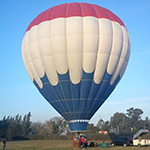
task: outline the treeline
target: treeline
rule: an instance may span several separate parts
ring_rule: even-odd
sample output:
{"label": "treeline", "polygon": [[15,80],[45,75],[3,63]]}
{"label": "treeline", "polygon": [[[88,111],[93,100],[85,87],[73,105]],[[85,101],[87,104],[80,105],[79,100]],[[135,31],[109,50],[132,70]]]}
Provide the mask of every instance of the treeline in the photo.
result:
{"label": "treeline", "polygon": [[101,130],[105,130],[109,132],[110,133],[114,133],[119,136],[132,136],[138,131],[141,129],[148,129],[150,132],[150,119],[147,117],[143,120],[141,117],[143,113],[142,109],[136,108],[135,109],[132,107],[128,109],[127,110],[126,114],[117,112],[111,117],[110,121],[105,121],[105,122],[101,119],[98,121],[97,126]]}
{"label": "treeline", "polygon": [[21,114],[20,116],[19,114],[14,117],[7,116],[9,117],[6,118],[5,116],[0,122],[0,138],[7,138],[7,140],[22,140],[29,139],[26,137],[28,137],[31,131],[31,122],[30,120],[31,114],[30,112],[22,118]]}
{"label": "treeline", "polygon": [[[32,122],[30,121],[31,115],[30,111],[28,114],[23,117],[21,115],[17,115],[14,117],[4,117],[0,122],[0,137],[2,138],[4,137],[8,139],[6,140],[25,140],[29,139],[34,140],[39,140],[43,139],[43,140],[47,139],[54,140],[71,140],[74,135],[74,133],[70,133],[69,130],[68,126],[68,122],[66,121],[61,117],[55,117],[43,123],[39,122]],[[101,119],[98,122],[96,126],[93,124],[89,124],[85,133],[87,136],[89,141],[90,140],[109,140],[114,139],[118,136],[132,136],[140,129],[148,129],[150,132],[150,119],[146,116],[145,120],[141,119],[141,115],[144,114],[142,110],[138,108],[128,108],[126,114],[117,112],[111,117],[110,121],[105,121]],[[100,134],[99,131],[106,131],[109,133],[107,134]]]}

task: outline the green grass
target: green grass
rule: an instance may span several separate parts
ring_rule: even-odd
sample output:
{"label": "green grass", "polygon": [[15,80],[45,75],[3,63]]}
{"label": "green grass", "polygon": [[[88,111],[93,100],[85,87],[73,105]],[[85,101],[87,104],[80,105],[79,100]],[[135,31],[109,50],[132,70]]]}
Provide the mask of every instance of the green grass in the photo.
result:
{"label": "green grass", "polygon": [[[71,139],[70,141],[64,140],[31,140],[29,141],[7,141],[5,150],[71,150],[73,149],[73,145]],[[109,146],[108,150],[150,150],[150,147],[141,147],[143,148],[135,147],[129,147],[117,146],[113,147]],[[92,147],[85,148],[88,150],[103,150],[107,148],[102,148],[99,146],[97,147],[94,147],[90,148]],[[2,149],[3,145],[1,141],[0,145],[0,149]],[[101,141],[97,141],[97,144],[100,145],[101,143]]]}

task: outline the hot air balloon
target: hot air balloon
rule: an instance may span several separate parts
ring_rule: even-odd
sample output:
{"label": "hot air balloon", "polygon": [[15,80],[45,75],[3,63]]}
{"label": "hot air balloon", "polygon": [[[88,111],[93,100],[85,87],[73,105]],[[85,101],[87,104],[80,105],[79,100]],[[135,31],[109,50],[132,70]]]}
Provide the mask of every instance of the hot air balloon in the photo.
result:
{"label": "hot air balloon", "polygon": [[83,3],[75,3],[67,3],[52,7],[38,15],[29,25],[25,33],[22,44],[22,56],[25,67],[32,81],[39,91],[44,97],[55,109],[58,112],[62,115],[64,119],[68,121],[70,131],[85,131],[89,121],[95,113],[105,101],[114,89],[122,77],[126,68],[129,59],[131,46],[127,29],[121,20],[114,14],[110,11],[102,7],[93,4]]}

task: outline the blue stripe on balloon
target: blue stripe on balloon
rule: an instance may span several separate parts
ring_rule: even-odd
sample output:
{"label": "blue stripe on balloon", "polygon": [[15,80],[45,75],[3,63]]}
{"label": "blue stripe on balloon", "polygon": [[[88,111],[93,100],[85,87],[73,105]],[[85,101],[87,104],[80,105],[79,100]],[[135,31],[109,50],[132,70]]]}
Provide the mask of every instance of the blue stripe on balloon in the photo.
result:
{"label": "blue stripe on balloon", "polygon": [[119,75],[113,85],[110,85],[105,92],[104,98],[107,99],[108,97],[112,92],[120,80],[120,76]]}
{"label": "blue stripe on balloon", "polygon": [[71,83],[72,89],[72,93],[73,99],[80,99],[80,93],[81,81],[79,84],[75,84]]}
{"label": "blue stripe on balloon", "polygon": [[[93,80],[93,73],[86,74],[83,70],[82,78],[81,82],[75,85],[70,80],[70,79],[68,71],[66,74],[62,75],[58,74],[59,81],[57,85],[53,86],[50,84],[46,74],[41,79],[41,80],[43,84],[43,88],[41,90],[35,80],[34,81],[35,86],[37,87],[40,92],[49,103],[67,120],[90,120],[90,119],[103,103],[113,90],[120,79],[120,75],[118,77],[113,85],[110,85],[110,83],[111,75],[110,75],[106,72],[102,81],[100,84],[96,84]],[[81,131],[85,130],[86,126],[85,124],[71,123],[69,126],[72,131],[81,130]],[[84,127],[79,126],[82,124]]]}
{"label": "blue stripe on balloon", "polygon": [[60,100],[64,99],[64,97],[59,83],[55,86],[53,86],[53,88],[57,96],[58,100]]}
{"label": "blue stripe on balloon", "polygon": [[[57,97],[53,91],[53,88],[49,82],[49,81],[46,74],[41,78],[41,82],[43,83],[43,87],[41,90],[35,81],[34,79],[34,82],[33,82],[38,89],[44,94],[42,95],[47,97],[49,101],[57,100]],[[46,90],[43,90],[44,89]]]}
{"label": "blue stripe on balloon", "polygon": [[69,122],[69,127],[71,131],[86,131],[86,130],[88,123],[89,122],[71,122],[70,124]]}
{"label": "blue stripe on balloon", "polygon": [[[52,92],[49,92],[51,88],[51,91],[52,91],[52,88],[50,84],[44,84],[42,89],[41,90],[39,86],[37,87],[39,91],[44,97],[52,106],[54,108],[61,114],[61,113],[65,111],[63,110],[61,105],[59,104],[61,103],[58,103],[54,93]],[[38,84],[34,81],[32,82],[36,85]],[[66,118],[65,115],[64,118]]]}
{"label": "blue stripe on balloon", "polygon": [[61,86],[61,88],[63,92],[65,99],[71,99],[72,98],[71,91],[71,86],[70,81],[66,80],[67,81],[59,81],[59,82]]}
{"label": "blue stripe on balloon", "polygon": [[82,74],[82,79],[85,80],[83,79],[93,80],[93,78],[94,72],[90,73],[86,73],[83,69]]}
{"label": "blue stripe on balloon", "polygon": [[81,86],[82,84],[81,88],[80,105],[79,109],[80,113],[80,118],[84,118],[85,114],[86,116],[87,110],[87,108],[88,104],[87,106],[89,94],[91,90],[93,79],[93,75],[94,75],[93,71],[92,73],[85,73],[83,69],[82,75]]}
{"label": "blue stripe on balloon", "polygon": [[66,74],[59,74],[58,72],[59,81],[66,81],[66,80],[70,81],[69,72],[64,73]]}
{"label": "blue stripe on balloon", "polygon": [[87,113],[86,117],[90,117],[89,118],[93,116],[93,115],[97,110],[103,103],[105,101],[104,96],[105,96],[104,94],[107,89],[110,85],[109,80],[111,79],[111,75],[109,75],[106,71],[103,79],[100,84],[98,84],[94,83],[94,80],[91,88],[91,93],[89,94],[89,98],[90,98],[94,99],[88,104]]}
{"label": "blue stripe on balloon", "polygon": [[85,114],[84,115],[82,118],[90,119],[91,115],[89,115],[89,112],[91,112],[91,106],[93,105],[94,101],[95,98],[100,88],[101,84],[96,84],[93,80],[92,83],[91,87],[87,101],[86,107],[84,111],[87,113]]}
{"label": "blue stripe on balloon", "polygon": [[106,71],[103,79],[102,81],[101,81],[99,89],[96,96],[94,97],[97,98],[102,98],[103,99],[104,94],[107,89],[108,87],[109,89],[110,84],[110,80],[112,76],[113,75],[109,75]]}
{"label": "blue stripe on balloon", "polygon": [[80,83],[75,85],[76,84],[71,83],[72,94],[72,98],[73,102],[74,112],[76,112],[74,115],[74,119],[77,118],[81,117],[80,116],[79,105],[80,107],[80,93],[81,81]]}
{"label": "blue stripe on balloon", "polygon": [[91,107],[90,110],[87,115],[88,115],[89,118],[91,118],[99,108],[104,102],[106,100],[94,100],[94,102]]}
{"label": "blue stripe on balloon", "polygon": [[84,98],[86,98],[86,100],[89,96],[89,92],[90,94],[92,84],[93,78],[94,73],[86,73],[83,71],[82,75],[82,79],[81,84],[82,82],[81,91],[81,99]]}
{"label": "blue stripe on balloon", "polygon": [[[49,81],[46,74],[45,74],[43,78],[41,78],[41,80],[43,84],[43,88],[41,90],[39,87],[35,81],[35,79],[33,83],[35,84],[40,92],[49,103],[61,114],[65,111],[67,110],[66,108],[66,104],[65,106],[61,101],[61,103],[59,102],[60,98],[60,96],[63,100],[62,94],[60,91],[59,94],[57,90],[60,90],[60,86],[59,85],[55,86],[50,85]],[[64,117],[66,119],[68,118],[69,119],[65,114]]]}
{"label": "blue stripe on balloon", "polygon": [[68,116],[70,116],[68,120],[73,119],[74,119],[74,115],[70,113],[73,112],[74,112],[74,105],[72,99],[72,84],[69,77],[69,72],[67,72],[67,73],[63,75],[59,74],[58,73],[59,83],[61,87],[61,91],[62,90],[65,101],[68,108],[68,113],[66,113],[70,115]]}
{"label": "blue stripe on balloon", "polygon": [[93,80],[92,84],[89,94],[88,98],[94,99],[96,96],[99,89],[101,85],[102,84],[96,84]]}
{"label": "blue stripe on balloon", "polygon": [[110,85],[108,81],[104,81],[104,79],[101,83],[101,85],[98,91],[96,97],[95,95],[95,99],[100,98],[104,99],[103,98],[104,94],[106,90]]}

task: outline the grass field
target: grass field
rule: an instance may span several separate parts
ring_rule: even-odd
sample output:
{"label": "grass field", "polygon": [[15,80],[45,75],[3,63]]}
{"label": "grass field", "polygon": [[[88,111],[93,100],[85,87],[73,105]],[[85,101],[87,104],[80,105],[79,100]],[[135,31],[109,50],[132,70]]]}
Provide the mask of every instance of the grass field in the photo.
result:
{"label": "grass field", "polygon": [[[30,141],[7,141],[6,147],[5,150],[72,150],[73,148],[73,146],[72,141],[62,140],[58,141],[60,140],[55,141],[57,140],[32,140]],[[117,146],[113,147],[109,146],[108,150],[150,150],[150,147],[142,147],[142,148],[130,146],[130,147]],[[106,148],[101,148],[100,145],[102,143],[101,141],[97,141],[98,146],[96,147],[88,147],[85,149],[90,150],[99,150],[108,149]],[[1,141],[0,145],[0,149],[2,149],[3,145]]]}

